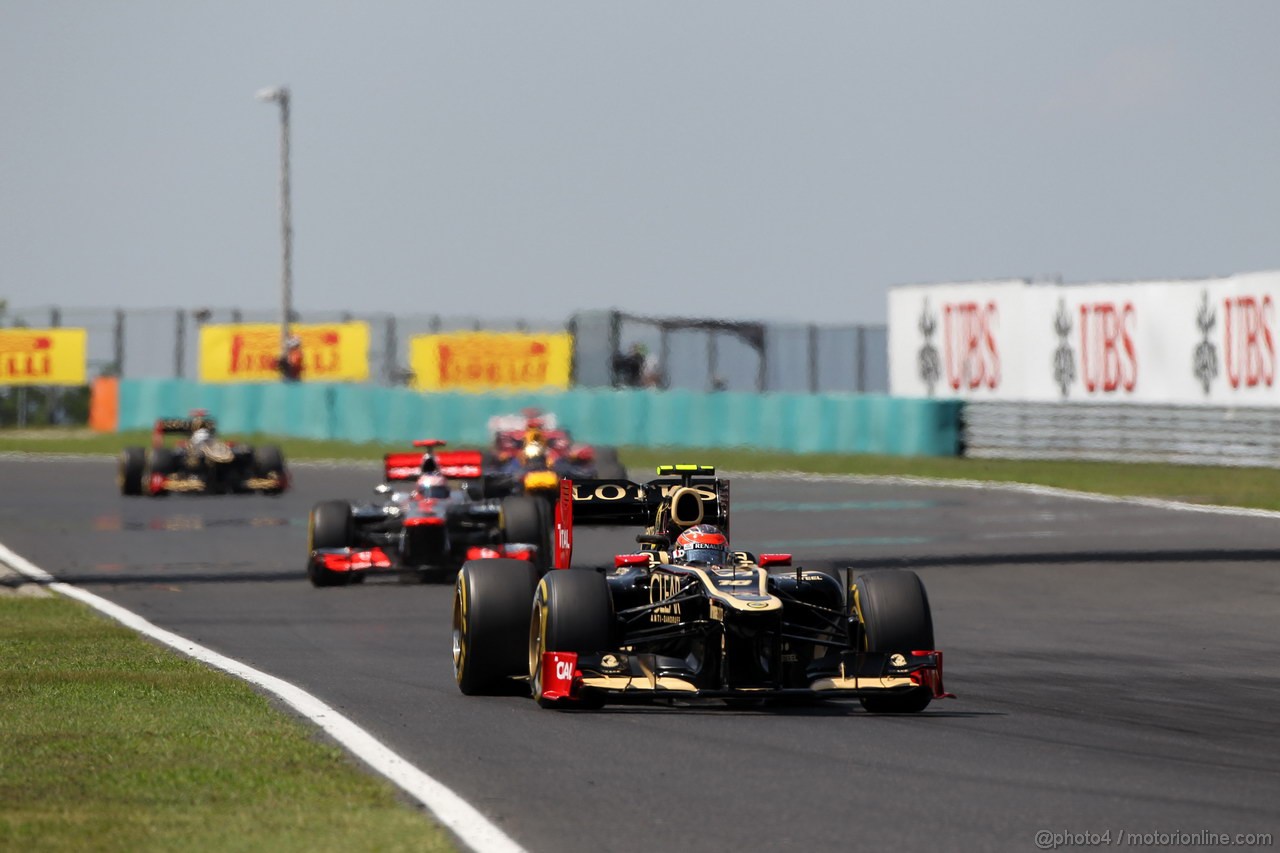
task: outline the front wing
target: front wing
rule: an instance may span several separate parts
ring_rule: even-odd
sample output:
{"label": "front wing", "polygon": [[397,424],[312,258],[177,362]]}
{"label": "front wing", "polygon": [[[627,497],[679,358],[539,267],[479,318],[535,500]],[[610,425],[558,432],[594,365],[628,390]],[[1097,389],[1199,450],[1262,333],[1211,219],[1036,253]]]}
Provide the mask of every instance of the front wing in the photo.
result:
{"label": "front wing", "polygon": [[[384,571],[398,571],[406,568],[393,550],[379,547],[361,548],[319,548],[312,551],[309,558],[314,567],[332,572],[357,574]],[[482,546],[473,546],[467,549],[464,559],[503,558],[518,559],[532,562],[536,555],[536,546],[526,544],[511,543]]]}
{"label": "front wing", "polygon": [[[210,490],[206,479],[198,474],[182,473],[168,475],[157,473],[152,473],[146,485],[149,494],[155,496],[164,493],[204,493]],[[285,491],[288,487],[288,477],[273,472],[265,476],[243,478],[235,484],[234,492],[260,492],[277,493]]]}
{"label": "front wing", "polygon": [[955,698],[943,688],[943,652],[935,650],[916,650],[900,653],[866,652],[843,652],[838,674],[815,678],[805,688],[777,688],[759,687],[719,690],[704,689],[687,679],[660,671],[654,655],[617,652],[585,654],[549,651],[543,654],[541,700],[552,701],[597,698],[618,701],[631,701],[664,698],[769,698],[773,697],[852,698],[907,692],[922,687],[929,689],[934,698]]}

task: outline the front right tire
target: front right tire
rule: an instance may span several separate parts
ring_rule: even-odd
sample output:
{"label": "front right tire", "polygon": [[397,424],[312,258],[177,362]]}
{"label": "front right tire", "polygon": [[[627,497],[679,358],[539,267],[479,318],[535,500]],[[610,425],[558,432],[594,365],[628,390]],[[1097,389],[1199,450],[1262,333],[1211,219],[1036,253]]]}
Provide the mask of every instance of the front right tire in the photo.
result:
{"label": "front right tire", "polygon": [[[543,686],[542,662],[544,652],[599,653],[612,648],[613,606],[607,580],[599,572],[584,570],[558,570],[548,572],[539,582],[534,600],[528,638],[528,668],[533,696],[543,708],[556,705],[541,698]],[[573,703],[578,707],[589,706],[593,704],[589,701]]]}
{"label": "front right tire", "polygon": [[144,449],[140,447],[127,447],[122,451],[118,464],[117,484],[123,496],[137,496],[142,494],[144,474],[146,466],[146,454]]}
{"label": "front right tire", "polygon": [[309,579],[315,587],[327,587],[343,585],[350,581],[349,572],[337,572],[316,565],[311,555],[317,549],[350,547],[354,538],[354,527],[351,514],[351,506],[347,501],[331,500],[316,504],[311,511],[309,518],[308,537],[308,556],[307,571]]}

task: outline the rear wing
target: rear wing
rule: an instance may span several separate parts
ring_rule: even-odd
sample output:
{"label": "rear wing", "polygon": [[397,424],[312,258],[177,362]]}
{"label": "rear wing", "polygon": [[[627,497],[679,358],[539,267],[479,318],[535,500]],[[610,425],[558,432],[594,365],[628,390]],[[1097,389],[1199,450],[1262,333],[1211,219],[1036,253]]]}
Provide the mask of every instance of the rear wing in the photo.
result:
{"label": "rear wing", "polygon": [[[164,445],[164,436],[174,434],[188,436],[192,435],[196,429],[195,417],[186,418],[160,418],[155,421],[152,434],[152,445],[158,449]],[[201,423],[205,428],[216,429],[216,424],[213,418],[208,416],[201,416]]]}
{"label": "rear wing", "polygon": [[[458,451],[442,451],[434,453],[440,474],[449,479],[475,479],[482,476],[482,454],[478,451],[460,450]],[[414,480],[419,476],[421,470],[423,454],[418,452],[394,452],[385,454],[384,459],[385,478],[389,481]]]}
{"label": "rear wing", "polygon": [[568,568],[571,561],[574,526],[586,525],[610,525],[643,527],[649,536],[674,538],[680,530],[699,523],[715,524],[729,535],[730,481],[715,478],[712,466],[665,466],[658,466],[658,474],[679,474],[674,477],[661,477],[643,484],[621,479],[604,479],[562,480],[556,512],[555,568]]}
{"label": "rear wing", "polygon": [[[159,435],[170,434],[190,434],[195,431],[194,418],[160,418],[155,421],[154,433]],[[206,428],[216,426],[214,419],[209,417],[203,417],[203,422]]]}
{"label": "rear wing", "polygon": [[542,413],[535,410],[528,410],[519,414],[496,415],[489,418],[486,425],[490,435],[509,432],[523,433],[531,420],[537,421],[544,431],[553,431],[557,429],[557,420],[554,413]]}

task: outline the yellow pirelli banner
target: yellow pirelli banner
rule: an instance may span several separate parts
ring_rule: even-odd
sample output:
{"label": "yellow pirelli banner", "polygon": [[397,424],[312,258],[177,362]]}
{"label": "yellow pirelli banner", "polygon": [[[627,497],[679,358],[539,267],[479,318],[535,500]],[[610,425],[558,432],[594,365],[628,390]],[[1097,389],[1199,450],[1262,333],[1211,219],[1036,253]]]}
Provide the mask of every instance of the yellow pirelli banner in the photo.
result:
{"label": "yellow pirelli banner", "polygon": [[475,332],[414,336],[410,343],[410,366],[415,375],[414,386],[420,390],[448,390],[481,391],[497,389],[569,388],[573,340],[570,334],[543,334]]}
{"label": "yellow pirelli banner", "polygon": [[40,329],[23,328],[19,329],[0,329],[0,385],[87,385],[86,349],[88,332],[81,328],[52,328]]}
{"label": "yellow pirelli banner", "polygon": [[[280,379],[279,361],[281,354],[280,326],[273,324],[210,324],[200,328],[200,381],[213,383],[234,382],[276,381]],[[290,333],[299,339],[302,356],[302,381],[363,381],[369,378],[368,350],[369,346],[369,328],[365,322],[327,324],[293,324]]]}

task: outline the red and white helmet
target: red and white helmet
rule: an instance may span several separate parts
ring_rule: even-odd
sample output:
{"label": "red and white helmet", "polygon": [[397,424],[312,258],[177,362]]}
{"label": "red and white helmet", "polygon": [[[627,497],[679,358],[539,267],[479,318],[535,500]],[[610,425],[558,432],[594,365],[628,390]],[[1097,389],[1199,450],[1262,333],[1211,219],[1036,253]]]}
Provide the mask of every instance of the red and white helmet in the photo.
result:
{"label": "red and white helmet", "polygon": [[729,561],[728,539],[717,527],[707,524],[698,524],[686,529],[677,537],[672,555],[673,561],[692,565],[725,566]]}

